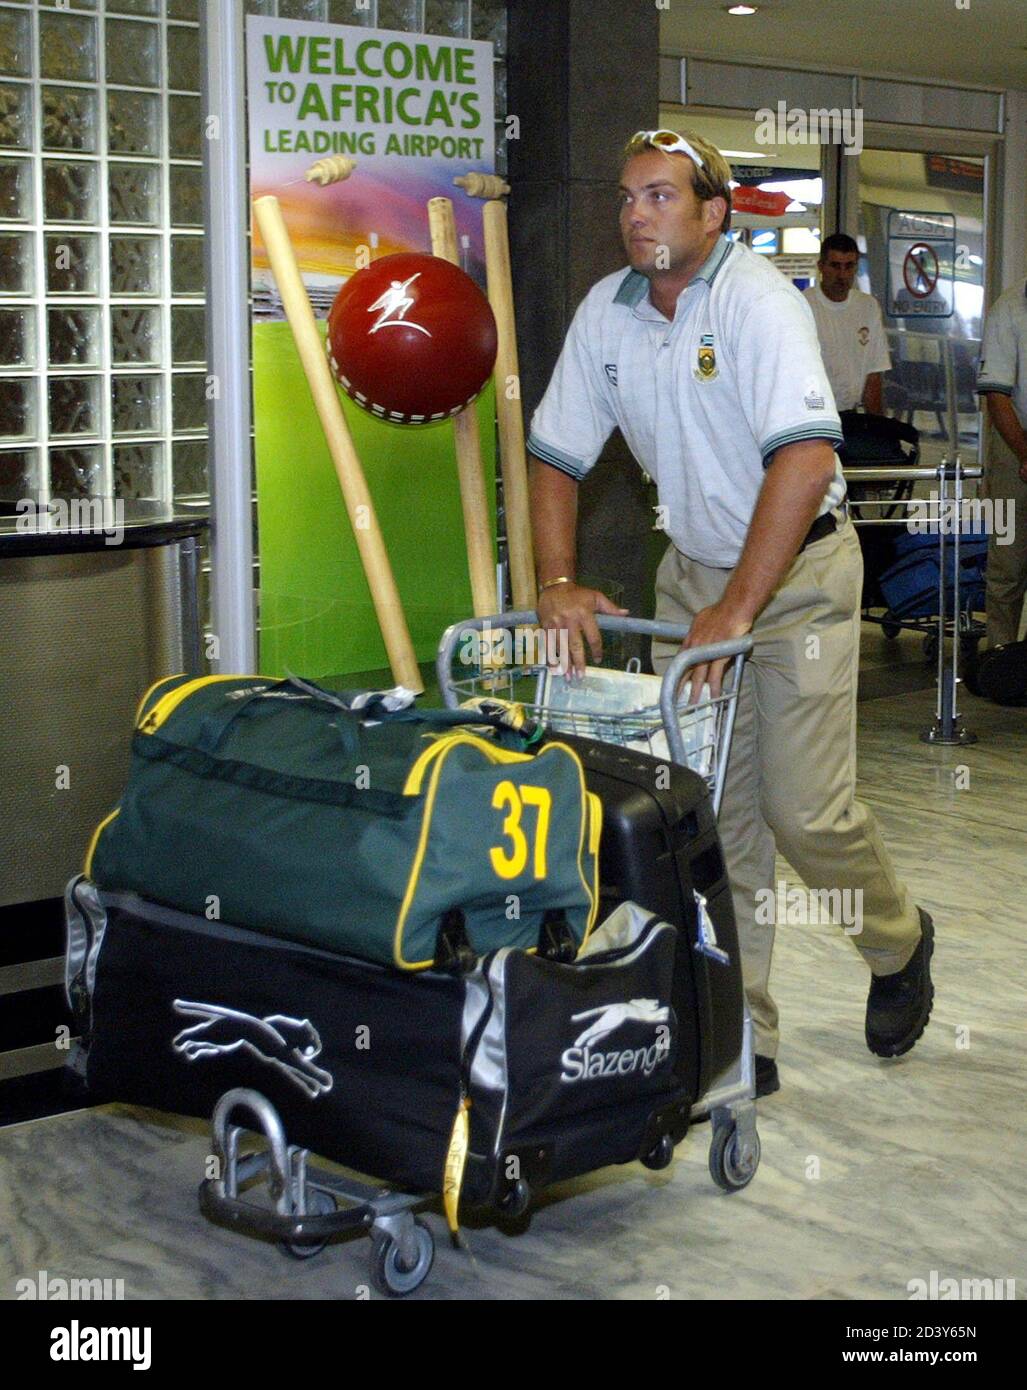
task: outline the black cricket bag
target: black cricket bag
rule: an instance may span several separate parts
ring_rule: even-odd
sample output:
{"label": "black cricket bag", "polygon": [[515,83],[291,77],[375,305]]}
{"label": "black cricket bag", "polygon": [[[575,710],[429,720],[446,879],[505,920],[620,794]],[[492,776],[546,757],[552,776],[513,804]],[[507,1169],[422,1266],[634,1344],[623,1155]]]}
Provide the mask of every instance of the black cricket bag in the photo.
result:
{"label": "black cricket bag", "polygon": [[681,1081],[678,1052],[691,1029],[675,1015],[676,930],[633,904],[621,905],[571,963],[506,946],[446,973],[433,968],[416,974],[184,913],[128,893],[103,891],[81,876],[67,887],[67,990],[82,1038],[72,1064],[96,1100],[118,1100],[205,1118],[232,1087],[260,1091],[278,1111],[291,1142],[403,1189],[440,1193],[461,1114],[470,1122],[462,1194],[468,1205],[498,1207],[520,1187],[519,1194],[611,1164],[639,1159],[663,1167],[687,1129],[693,1097]]}
{"label": "black cricket bag", "polygon": [[739,1060],[742,1044],[744,998],[738,941],[732,901],[709,790],[704,780],[690,769],[662,762],[647,754],[582,737],[559,734],[581,757],[588,786],[603,802],[604,828],[599,851],[600,913],[607,913],[622,901],[633,901],[678,928],[674,1006],[681,1028],[678,1061],[682,1082],[697,1101]]}
{"label": "black cricket bag", "polygon": [[975,692],[997,704],[1016,707],[1027,705],[1027,640],[1000,645],[986,650],[978,659],[975,674]]}
{"label": "black cricket bag", "polygon": [[[844,439],[839,451],[841,461],[845,467],[879,467],[883,470],[909,466],[914,463],[919,452],[919,431],[911,424],[891,417],[850,410],[839,413]],[[856,489],[866,485],[856,484]]]}
{"label": "black cricket bag", "polygon": [[[884,476],[880,482],[846,482],[854,519],[872,519],[894,518],[913,494],[915,483],[911,480],[890,480],[887,471],[914,466],[919,462],[919,432],[910,424],[891,417],[850,410],[839,413],[845,442],[838,451],[844,468],[879,468]],[[895,536],[893,528],[884,526],[859,526],[857,532],[864,560],[864,576],[861,604],[864,608],[881,606],[884,602],[879,589],[879,578],[895,561]],[[859,507],[860,503],[871,499],[895,505]]]}

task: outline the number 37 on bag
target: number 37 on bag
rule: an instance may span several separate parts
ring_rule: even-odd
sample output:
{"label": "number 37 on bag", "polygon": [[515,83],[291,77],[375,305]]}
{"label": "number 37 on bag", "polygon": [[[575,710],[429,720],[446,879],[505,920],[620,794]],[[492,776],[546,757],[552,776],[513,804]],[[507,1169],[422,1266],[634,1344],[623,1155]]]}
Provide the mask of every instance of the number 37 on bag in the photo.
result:
{"label": "number 37 on bag", "polygon": [[[505,814],[500,831],[506,843],[490,847],[489,854],[491,865],[498,877],[504,880],[517,879],[524,871],[531,856],[533,876],[538,881],[546,878],[546,846],[549,828],[552,799],[550,791],[543,787],[523,784],[519,786],[508,780],[497,783],[493,793],[492,808]],[[529,833],[534,835],[533,846],[529,845]]]}

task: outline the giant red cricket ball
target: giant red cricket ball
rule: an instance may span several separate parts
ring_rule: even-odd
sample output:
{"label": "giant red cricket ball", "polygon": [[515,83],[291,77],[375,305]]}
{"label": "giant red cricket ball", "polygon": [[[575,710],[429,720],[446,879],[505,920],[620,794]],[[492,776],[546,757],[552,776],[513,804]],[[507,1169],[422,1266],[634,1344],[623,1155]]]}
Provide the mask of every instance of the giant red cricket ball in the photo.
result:
{"label": "giant red cricket ball", "polygon": [[434,422],[460,412],[480,393],[492,372],[497,352],[497,327],[487,298],[468,275],[446,260],[422,253],[402,253],[384,257],[354,274],[339,291],[328,318],[328,351],[332,370],[349,397],[376,417],[398,424],[418,425]]}

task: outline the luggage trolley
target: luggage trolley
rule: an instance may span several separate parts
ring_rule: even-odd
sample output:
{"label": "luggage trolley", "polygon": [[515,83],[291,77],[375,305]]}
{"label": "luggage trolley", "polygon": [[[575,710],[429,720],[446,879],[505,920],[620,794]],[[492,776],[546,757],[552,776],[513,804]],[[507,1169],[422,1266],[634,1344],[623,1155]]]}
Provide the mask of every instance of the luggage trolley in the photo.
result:
{"label": "luggage trolley", "polygon": [[[319,1254],[334,1235],[365,1229],[371,1238],[370,1277],[378,1291],[397,1298],[413,1292],[428,1277],[434,1258],[434,1235],[416,1213],[433,1204],[435,1196],[394,1191],[308,1165],[309,1150],[288,1143],[280,1115],[268,1099],[254,1088],[238,1087],[223,1094],[215,1109],[212,1124],[214,1174],[200,1183],[200,1209],[214,1222],[275,1241],[282,1252],[300,1261]],[[658,703],[615,712],[549,707],[555,693],[545,661],[496,663],[496,633],[538,630],[535,613],[513,613],[455,624],[441,638],[437,665],[444,704],[454,709],[464,700],[484,697],[513,701],[540,723],[624,746],[640,747],[701,772],[711,791],[715,812],[720,805],[744,659],[752,643],[748,637],[678,653],[662,679]],[[728,1192],[749,1184],[759,1164],[760,1148],[755,1121],[755,1093],[751,1019],[745,1006],[740,1057],[692,1108],[691,1119],[711,1118],[710,1174]],[[733,662],[731,689],[716,698],[686,706],[674,694],[691,666],[722,658]],[[603,616],[598,617],[603,630],[681,641],[687,630],[667,623]],[[696,895],[698,934],[696,948],[716,960],[724,958],[701,896]],[[454,660],[466,655],[468,637],[489,658],[454,676]],[[265,1149],[243,1153],[241,1144],[247,1133],[264,1139]],[[663,1167],[672,1155],[661,1144],[649,1166]],[[502,1214],[517,1218],[522,1210],[513,1206]]]}
{"label": "luggage trolley", "polygon": [[[879,625],[886,639],[893,639],[905,630],[923,635],[925,659],[931,661],[938,655],[939,603],[937,541],[930,535],[908,535],[902,528],[914,499],[916,478],[911,472],[920,465],[920,435],[912,424],[889,417],[844,410],[840,415],[844,436],[840,457],[846,475],[850,506],[864,558],[864,581],[861,603],[861,619]],[[960,640],[966,665],[971,665],[985,629],[973,616],[983,609],[987,537],[969,532],[961,535],[962,557],[955,545],[948,561],[945,585],[951,596],[954,585],[953,564],[959,565],[962,602],[954,606],[950,596],[945,634]]]}
{"label": "luggage trolley", "polygon": [[[530,718],[555,733],[569,733],[643,751],[686,767],[702,776],[710,790],[714,813],[719,815],[745,658],[752,647],[751,636],[677,652],[661,679],[642,676],[659,699],[625,707],[623,693],[632,694],[631,672],[595,671],[580,687],[553,677],[546,664],[535,613],[516,612],[458,623],[444,633],[437,661],[438,682],[447,707],[458,708],[464,701],[491,698],[519,704]],[[755,1121],[752,1021],[743,998],[742,1048],[737,1064],[715,1080],[709,1091],[692,1106],[691,1119],[712,1118],[710,1170],[715,1183],[729,1191],[745,1186],[755,1173],[761,1155]],[[677,697],[690,669],[719,658],[731,661],[730,687],[719,696],[690,702]],[[596,615],[601,631],[681,643],[688,628],[653,620]],[[695,948],[722,964],[728,959],[716,944],[716,934],[702,895],[695,892],[698,938]],[[455,675],[454,665],[464,664],[465,674]]]}

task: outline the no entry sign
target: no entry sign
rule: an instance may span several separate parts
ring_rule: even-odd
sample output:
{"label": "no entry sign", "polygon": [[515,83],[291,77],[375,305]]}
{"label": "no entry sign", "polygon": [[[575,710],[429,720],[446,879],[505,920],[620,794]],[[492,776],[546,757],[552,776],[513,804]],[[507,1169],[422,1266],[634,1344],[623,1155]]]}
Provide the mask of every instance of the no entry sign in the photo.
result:
{"label": "no entry sign", "polygon": [[956,249],[956,224],[954,215],[930,212],[891,211],[888,220],[888,314],[897,317],[950,317],[954,310],[954,269]]}
{"label": "no entry sign", "polygon": [[903,279],[907,290],[918,299],[928,298],[935,290],[939,281],[940,269],[937,254],[929,243],[921,242],[907,249],[903,266]]}

